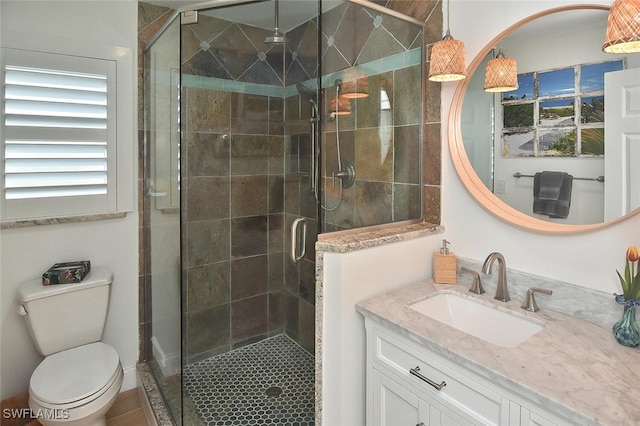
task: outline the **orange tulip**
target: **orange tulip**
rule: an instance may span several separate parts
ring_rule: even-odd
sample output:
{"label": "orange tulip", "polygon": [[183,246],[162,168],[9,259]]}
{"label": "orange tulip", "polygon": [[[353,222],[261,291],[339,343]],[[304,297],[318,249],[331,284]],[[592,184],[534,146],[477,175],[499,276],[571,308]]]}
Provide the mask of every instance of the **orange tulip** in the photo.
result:
{"label": "orange tulip", "polygon": [[624,276],[617,271],[616,271],[622,287],[625,301],[632,299],[640,300],[640,268],[636,273],[636,264],[640,257],[638,250],[636,246],[631,246],[627,249],[626,256],[626,263],[624,272]]}

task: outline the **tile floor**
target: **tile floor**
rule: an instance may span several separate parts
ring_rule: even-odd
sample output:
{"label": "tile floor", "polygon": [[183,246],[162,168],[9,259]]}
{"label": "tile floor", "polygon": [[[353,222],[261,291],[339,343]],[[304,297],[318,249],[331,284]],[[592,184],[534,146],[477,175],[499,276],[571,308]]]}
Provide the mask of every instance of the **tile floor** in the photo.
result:
{"label": "tile floor", "polygon": [[[116,398],[114,405],[106,414],[107,426],[148,426],[149,424],[145,416],[137,389],[132,389],[120,393]],[[1,426],[41,426],[40,422],[27,416],[16,417],[12,417],[8,414],[13,410],[24,410],[28,409],[28,395],[26,394],[11,398],[2,401],[2,405],[3,416],[0,420]]]}
{"label": "tile floor", "polygon": [[208,426],[235,425],[263,425],[314,426],[314,357],[307,352],[285,335],[279,335],[248,346],[209,358],[186,367],[184,373],[184,384],[203,423]]}

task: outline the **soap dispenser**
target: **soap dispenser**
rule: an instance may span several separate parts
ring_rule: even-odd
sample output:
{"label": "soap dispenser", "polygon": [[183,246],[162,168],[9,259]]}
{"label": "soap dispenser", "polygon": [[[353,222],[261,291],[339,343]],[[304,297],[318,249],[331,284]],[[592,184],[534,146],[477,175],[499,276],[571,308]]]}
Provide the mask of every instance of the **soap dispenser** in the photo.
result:
{"label": "soap dispenser", "polygon": [[455,254],[449,251],[447,244],[451,243],[444,238],[442,241],[442,249],[434,254],[434,282],[441,284],[455,284],[457,276],[457,260]]}

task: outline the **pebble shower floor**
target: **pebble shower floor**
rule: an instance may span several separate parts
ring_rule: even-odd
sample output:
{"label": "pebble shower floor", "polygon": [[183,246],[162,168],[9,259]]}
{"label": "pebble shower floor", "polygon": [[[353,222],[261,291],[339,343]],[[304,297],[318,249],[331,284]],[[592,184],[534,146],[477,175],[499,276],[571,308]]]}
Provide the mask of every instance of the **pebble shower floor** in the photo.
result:
{"label": "pebble shower floor", "polygon": [[239,349],[203,360],[185,367],[184,376],[186,388],[203,423],[209,426],[236,425],[261,425],[314,426],[314,357],[284,335],[279,335]]}

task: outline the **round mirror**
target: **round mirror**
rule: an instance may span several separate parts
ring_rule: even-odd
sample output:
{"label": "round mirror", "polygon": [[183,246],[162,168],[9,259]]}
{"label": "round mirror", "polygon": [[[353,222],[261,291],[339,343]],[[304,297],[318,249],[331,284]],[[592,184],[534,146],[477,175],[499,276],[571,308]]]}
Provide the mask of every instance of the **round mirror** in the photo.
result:
{"label": "round mirror", "polygon": [[[489,211],[508,222],[529,229],[547,232],[579,232],[603,227],[640,211],[640,166],[640,137],[639,107],[640,54],[614,55],[601,52],[609,7],[598,5],[578,5],[547,10],[520,21],[497,36],[478,54],[469,67],[468,77],[458,84],[453,100],[449,122],[449,145],[455,169],[469,192]],[[516,61],[518,89],[498,93],[485,91],[486,65],[500,52]],[[625,119],[631,113],[635,114],[634,119]]]}

